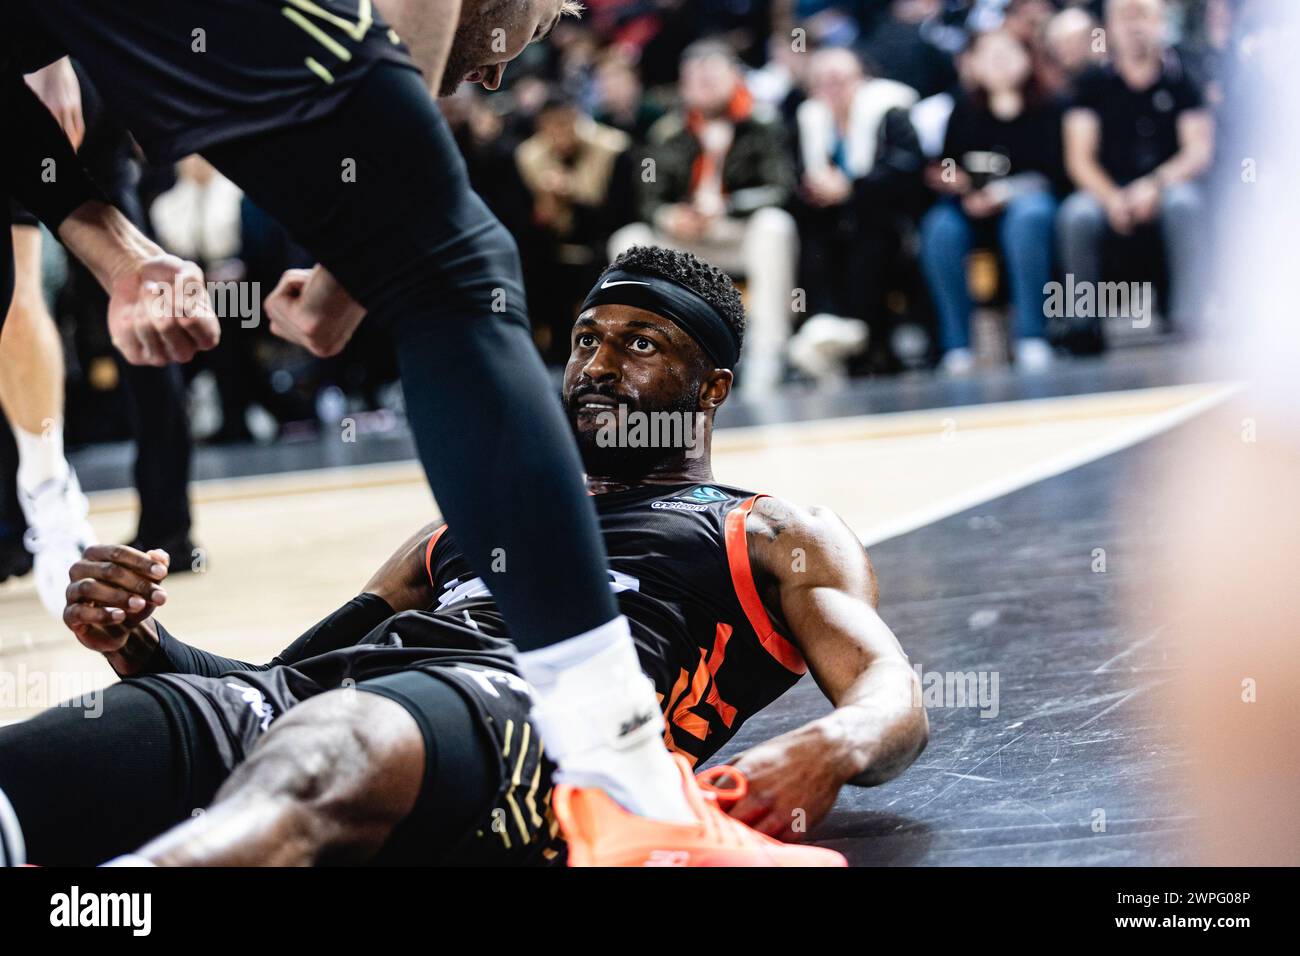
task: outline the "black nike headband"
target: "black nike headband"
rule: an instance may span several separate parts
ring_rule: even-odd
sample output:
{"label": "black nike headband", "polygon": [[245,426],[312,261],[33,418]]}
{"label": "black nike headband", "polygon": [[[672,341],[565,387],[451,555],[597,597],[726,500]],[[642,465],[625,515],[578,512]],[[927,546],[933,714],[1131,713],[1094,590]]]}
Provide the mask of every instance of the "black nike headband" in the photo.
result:
{"label": "black nike headband", "polygon": [[663,278],[619,269],[613,269],[603,275],[581,306],[580,313],[599,305],[617,304],[636,307],[669,319],[692,338],[718,368],[733,369],[739,358],[740,344],[733,327],[703,298],[688,288]]}

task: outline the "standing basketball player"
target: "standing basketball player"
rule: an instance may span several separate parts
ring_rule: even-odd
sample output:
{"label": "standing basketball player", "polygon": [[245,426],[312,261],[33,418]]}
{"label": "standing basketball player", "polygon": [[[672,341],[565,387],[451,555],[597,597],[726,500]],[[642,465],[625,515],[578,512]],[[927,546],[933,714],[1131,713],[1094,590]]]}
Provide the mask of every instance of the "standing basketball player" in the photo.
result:
{"label": "standing basketball player", "polygon": [[494,595],[522,652],[521,668],[536,691],[535,719],[557,764],[574,785],[604,788],[629,810],[661,820],[686,821],[692,816],[662,737],[653,687],[640,670],[626,619],[619,614],[607,580],[605,552],[581,480],[578,452],[531,339],[515,242],[470,187],[464,163],[429,92],[450,92],[464,80],[497,89],[507,63],[579,6],[567,0],[144,0],[109,5],[91,0],[18,0],[10,27],[24,55],[71,53],[83,64],[152,159],[165,162],[198,151],[289,231],[321,264],[308,274],[288,275],[267,304],[275,331],[324,355],[340,349],[367,312],[390,328],[396,347],[413,430],[431,487],[469,565]]}

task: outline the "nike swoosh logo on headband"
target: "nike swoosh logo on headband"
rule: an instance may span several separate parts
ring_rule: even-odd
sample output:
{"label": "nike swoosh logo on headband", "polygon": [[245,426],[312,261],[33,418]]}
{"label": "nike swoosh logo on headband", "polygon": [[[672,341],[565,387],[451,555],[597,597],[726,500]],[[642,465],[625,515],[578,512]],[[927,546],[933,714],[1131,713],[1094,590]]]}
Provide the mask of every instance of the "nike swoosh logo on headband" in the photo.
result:
{"label": "nike swoosh logo on headband", "polygon": [[606,280],[600,287],[601,289],[605,289],[616,286],[625,285],[635,285],[650,286],[650,283],[630,280],[624,280],[614,281]]}

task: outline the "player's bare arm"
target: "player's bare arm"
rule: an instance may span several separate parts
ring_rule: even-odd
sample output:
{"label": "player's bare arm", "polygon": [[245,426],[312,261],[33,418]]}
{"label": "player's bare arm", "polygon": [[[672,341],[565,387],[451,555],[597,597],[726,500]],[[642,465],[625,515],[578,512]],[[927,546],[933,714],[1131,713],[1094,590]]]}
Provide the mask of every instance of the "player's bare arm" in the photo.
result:
{"label": "player's bare arm", "polygon": [[85,135],[85,121],[83,111],[80,84],[69,58],[66,56],[24,77],[26,82],[54,117],[65,134],[74,150],[79,150]]}
{"label": "player's bare arm", "polygon": [[760,498],[746,523],[749,554],[763,601],[774,621],[800,649],[817,683],[835,707],[831,713],[747,751],[734,763],[750,779],[749,795],[732,809],[733,815],[771,836],[796,839],[826,815],[844,783],[867,786],[883,783],[903,771],[924,748],[929,735],[925,709],[917,705],[916,679],[900,643],[876,612],[877,582],[868,556],[853,532],[831,511],[821,508],[803,509],[772,498]]}
{"label": "player's bare arm", "polygon": [[396,613],[409,610],[426,609],[434,602],[435,594],[424,562],[431,536],[443,524],[439,520],[426,525],[403,542],[366,583],[364,591],[382,598]]}
{"label": "player's bare arm", "polygon": [[188,362],[200,351],[213,348],[220,339],[220,327],[208,295],[202,271],[195,263],[170,255],[146,237],[115,207],[94,199],[75,209],[58,228],[59,239],[83,262],[110,296],[108,322],[111,340],[131,364],[163,366],[171,362]]}

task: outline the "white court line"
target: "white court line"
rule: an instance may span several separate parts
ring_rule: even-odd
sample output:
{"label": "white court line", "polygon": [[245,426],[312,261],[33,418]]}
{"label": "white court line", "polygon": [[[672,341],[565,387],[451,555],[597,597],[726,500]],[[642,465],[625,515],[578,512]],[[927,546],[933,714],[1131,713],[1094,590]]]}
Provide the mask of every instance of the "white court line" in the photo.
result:
{"label": "white court line", "polygon": [[864,546],[869,547],[914,531],[948,517],[1132,446],[1174,427],[1222,403],[1243,387],[1237,384],[1225,384],[1211,393],[1159,414],[1153,418],[1119,430],[1103,438],[1084,443],[1063,453],[979,484],[877,525],[861,536]]}

